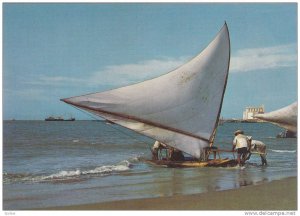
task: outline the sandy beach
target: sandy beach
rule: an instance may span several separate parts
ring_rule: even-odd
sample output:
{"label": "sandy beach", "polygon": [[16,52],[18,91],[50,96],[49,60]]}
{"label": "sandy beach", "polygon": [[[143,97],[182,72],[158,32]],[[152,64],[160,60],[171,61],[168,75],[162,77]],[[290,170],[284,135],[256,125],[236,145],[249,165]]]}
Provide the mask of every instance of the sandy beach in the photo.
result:
{"label": "sandy beach", "polygon": [[282,180],[278,180],[267,183],[242,187],[242,188],[208,193],[189,195],[181,195],[169,197],[165,197],[141,199],[127,200],[109,202],[89,204],[70,206],[48,208],[47,210],[297,210],[297,177],[291,177]]}

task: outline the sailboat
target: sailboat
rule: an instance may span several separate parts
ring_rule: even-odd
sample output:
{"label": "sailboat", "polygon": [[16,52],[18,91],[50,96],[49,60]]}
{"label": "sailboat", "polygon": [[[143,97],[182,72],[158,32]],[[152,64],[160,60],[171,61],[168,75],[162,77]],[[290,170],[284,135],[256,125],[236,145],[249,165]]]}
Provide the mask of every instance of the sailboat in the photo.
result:
{"label": "sailboat", "polygon": [[271,123],[286,129],[287,130],[278,137],[296,137],[297,135],[297,118],[298,110],[297,101],[287,106],[277,110],[267,113],[261,114],[257,114],[254,116],[255,118],[270,122]]}
{"label": "sailboat", "polygon": [[219,32],[206,48],[199,54],[186,63],[174,70],[156,78],[131,85],[103,92],[93,93],[62,99],[60,99],[66,103],[101,117],[109,121],[127,128],[165,144],[167,146],[183,152],[191,156],[192,160],[177,161],[161,160],[146,160],[153,164],[180,167],[225,166],[236,163],[236,160],[227,159],[210,159],[203,161],[203,154],[206,148],[213,143],[218,124],[228,77],[229,66],[230,62],[230,41],[228,28],[226,22]]}

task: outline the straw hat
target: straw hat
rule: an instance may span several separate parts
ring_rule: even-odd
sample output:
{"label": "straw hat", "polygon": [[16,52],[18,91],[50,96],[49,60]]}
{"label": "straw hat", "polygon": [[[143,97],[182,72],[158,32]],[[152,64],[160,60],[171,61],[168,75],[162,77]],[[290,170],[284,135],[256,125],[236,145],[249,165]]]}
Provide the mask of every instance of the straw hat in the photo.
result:
{"label": "straw hat", "polygon": [[234,132],[234,134],[235,136],[239,134],[243,134],[245,133],[241,130],[238,130]]}

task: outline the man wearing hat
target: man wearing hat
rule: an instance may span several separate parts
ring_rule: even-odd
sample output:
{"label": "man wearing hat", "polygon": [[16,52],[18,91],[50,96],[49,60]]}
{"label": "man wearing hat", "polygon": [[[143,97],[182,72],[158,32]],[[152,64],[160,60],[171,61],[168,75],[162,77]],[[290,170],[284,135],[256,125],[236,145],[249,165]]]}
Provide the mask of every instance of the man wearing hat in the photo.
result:
{"label": "man wearing hat", "polygon": [[235,138],[234,136],[233,145],[232,151],[234,151],[235,148],[237,151],[237,161],[239,165],[241,165],[245,163],[246,157],[248,153],[249,148],[249,144],[250,144],[248,139],[247,136],[245,136],[243,131],[242,130],[238,130],[234,132]]}

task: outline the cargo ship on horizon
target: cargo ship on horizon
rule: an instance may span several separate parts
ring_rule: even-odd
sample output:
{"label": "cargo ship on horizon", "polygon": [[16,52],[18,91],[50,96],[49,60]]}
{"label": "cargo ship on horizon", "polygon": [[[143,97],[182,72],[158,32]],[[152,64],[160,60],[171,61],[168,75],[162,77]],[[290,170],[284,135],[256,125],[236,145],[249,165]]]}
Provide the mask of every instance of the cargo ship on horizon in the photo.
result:
{"label": "cargo ship on horizon", "polygon": [[45,117],[45,121],[75,121],[75,118],[72,117],[68,119],[64,119],[64,118],[60,116],[56,117],[54,116],[50,116],[46,118]]}

